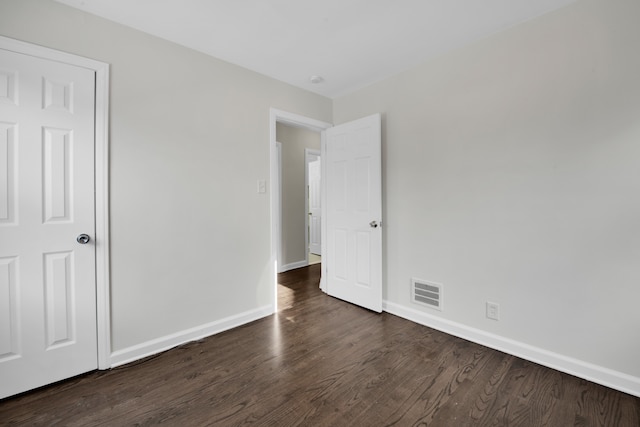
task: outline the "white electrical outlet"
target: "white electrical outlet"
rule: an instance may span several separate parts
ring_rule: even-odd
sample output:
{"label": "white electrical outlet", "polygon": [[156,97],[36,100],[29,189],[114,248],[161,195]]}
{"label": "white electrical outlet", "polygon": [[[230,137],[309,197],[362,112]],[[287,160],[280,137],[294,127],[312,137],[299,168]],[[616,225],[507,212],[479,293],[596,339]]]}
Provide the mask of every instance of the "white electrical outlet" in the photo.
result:
{"label": "white electrical outlet", "polygon": [[500,308],[499,304],[491,302],[487,302],[486,305],[486,317],[490,319],[498,321],[499,319],[500,321]]}

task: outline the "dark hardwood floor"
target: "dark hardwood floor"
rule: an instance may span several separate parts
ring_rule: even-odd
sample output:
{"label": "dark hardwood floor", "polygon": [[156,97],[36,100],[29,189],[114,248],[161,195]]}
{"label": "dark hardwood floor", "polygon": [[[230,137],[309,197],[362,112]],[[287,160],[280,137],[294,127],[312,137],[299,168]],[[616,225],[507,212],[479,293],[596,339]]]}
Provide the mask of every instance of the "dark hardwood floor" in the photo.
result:
{"label": "dark hardwood floor", "polygon": [[324,295],[318,290],[319,264],[280,275],[278,314],[200,341],[190,343],[149,358],[108,371],[97,371],[34,391],[0,401],[0,425],[49,426],[118,426],[162,424],[172,426],[234,426],[238,425],[281,426],[593,426],[640,427],[640,399],[439,332],[385,313],[376,314]]}

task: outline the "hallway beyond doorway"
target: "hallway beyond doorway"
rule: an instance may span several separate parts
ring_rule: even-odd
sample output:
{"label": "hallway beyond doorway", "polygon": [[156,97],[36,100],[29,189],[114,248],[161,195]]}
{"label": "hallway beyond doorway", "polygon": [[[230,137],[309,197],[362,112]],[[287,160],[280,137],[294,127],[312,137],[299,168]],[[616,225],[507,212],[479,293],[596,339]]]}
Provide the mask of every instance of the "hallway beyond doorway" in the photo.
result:
{"label": "hallway beyond doorway", "polygon": [[308,257],[309,261],[308,264],[310,265],[317,264],[321,263],[321,257],[322,256],[311,253],[309,253]]}

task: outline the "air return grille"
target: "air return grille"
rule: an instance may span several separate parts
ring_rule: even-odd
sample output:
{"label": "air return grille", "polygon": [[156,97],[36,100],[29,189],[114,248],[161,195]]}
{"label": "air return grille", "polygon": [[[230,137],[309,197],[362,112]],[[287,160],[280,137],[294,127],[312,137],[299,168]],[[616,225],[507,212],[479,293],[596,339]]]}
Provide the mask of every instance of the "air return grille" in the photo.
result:
{"label": "air return grille", "polygon": [[415,303],[439,310],[442,310],[442,285],[435,283],[426,281],[419,279],[412,278],[411,282],[412,284],[412,299]]}

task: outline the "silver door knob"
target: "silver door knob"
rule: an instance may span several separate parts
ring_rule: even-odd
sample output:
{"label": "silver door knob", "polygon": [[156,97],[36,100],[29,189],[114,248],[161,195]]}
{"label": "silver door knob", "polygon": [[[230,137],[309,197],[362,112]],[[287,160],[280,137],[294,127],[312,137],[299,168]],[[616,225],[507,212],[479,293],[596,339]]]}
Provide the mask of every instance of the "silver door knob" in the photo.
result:
{"label": "silver door knob", "polygon": [[89,243],[90,239],[90,236],[86,234],[79,234],[76,239],[78,243],[82,244],[86,244]]}
{"label": "silver door knob", "polygon": [[378,223],[375,221],[371,221],[369,224],[371,228],[376,228],[378,227]]}

